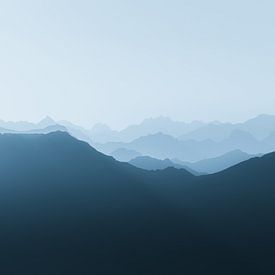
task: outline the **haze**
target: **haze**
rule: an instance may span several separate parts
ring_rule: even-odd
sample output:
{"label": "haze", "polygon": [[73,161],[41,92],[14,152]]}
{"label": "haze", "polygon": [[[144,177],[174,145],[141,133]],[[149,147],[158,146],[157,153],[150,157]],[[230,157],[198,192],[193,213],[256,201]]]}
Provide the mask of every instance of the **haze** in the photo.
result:
{"label": "haze", "polygon": [[70,1],[57,0],[39,1],[29,0],[0,1],[0,117],[7,120],[24,120],[37,121],[48,114],[56,119],[65,119],[87,126],[97,122],[104,122],[115,128],[138,122],[144,118],[162,115],[175,119],[188,121],[198,119],[207,121],[217,119],[224,121],[240,121],[261,113],[274,113],[275,91],[274,67],[275,63],[275,33],[274,1],[185,1],[181,0],[165,1],[156,0],[146,1],[90,1],[86,0]]}

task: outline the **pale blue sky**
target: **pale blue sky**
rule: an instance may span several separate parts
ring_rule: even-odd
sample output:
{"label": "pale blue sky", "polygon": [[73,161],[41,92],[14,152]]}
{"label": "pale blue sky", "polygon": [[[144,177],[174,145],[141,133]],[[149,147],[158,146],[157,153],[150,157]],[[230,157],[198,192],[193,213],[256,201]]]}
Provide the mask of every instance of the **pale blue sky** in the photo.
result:
{"label": "pale blue sky", "polygon": [[65,119],[88,126],[98,121],[107,123],[116,128],[140,121],[145,118],[163,115],[179,120],[206,120],[239,121],[261,113],[275,113],[275,0],[232,0],[228,1],[214,0],[141,0],[137,1],[131,0],[74,0],[7,0],[0,2],[0,118],[8,120],[24,120],[37,121],[47,114],[56,119]]}

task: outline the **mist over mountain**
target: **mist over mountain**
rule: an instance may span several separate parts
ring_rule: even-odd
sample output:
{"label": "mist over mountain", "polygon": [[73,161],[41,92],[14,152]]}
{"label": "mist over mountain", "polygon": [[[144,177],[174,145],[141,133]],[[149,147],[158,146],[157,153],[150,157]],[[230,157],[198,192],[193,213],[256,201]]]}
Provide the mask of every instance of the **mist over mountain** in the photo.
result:
{"label": "mist over mountain", "polygon": [[146,170],[163,170],[169,168],[184,169],[196,176],[198,176],[206,173],[197,172],[197,171],[191,169],[189,166],[180,164],[179,162],[174,162],[168,159],[161,160],[147,156],[139,156],[135,158],[134,158],[129,161],[130,164],[136,167]]}
{"label": "mist over mountain", "polygon": [[39,122],[37,123],[33,123],[24,121],[20,121],[16,122],[0,120],[0,127],[15,131],[22,132],[30,131],[30,130],[46,128],[46,127],[51,126],[55,124],[57,124],[53,119],[47,116]]}
{"label": "mist over mountain", "polygon": [[[36,127],[30,130],[21,131],[15,130],[7,129],[0,127],[0,133],[7,133],[22,134],[26,133],[27,134],[47,134],[53,132],[60,131],[64,132],[68,132],[67,128],[61,125],[56,124],[52,124],[54,125],[47,126],[44,128],[40,128]],[[44,122],[43,124],[39,124],[39,126],[41,126],[45,125]]]}
{"label": "mist over mountain", "polygon": [[104,124],[96,124],[90,132],[92,140],[97,143],[118,142],[130,142],[142,136],[153,135],[160,132],[182,140],[191,140],[202,141],[206,139],[210,139],[214,141],[219,142],[229,137],[236,130],[244,131],[253,135],[256,139],[261,140],[267,137],[271,132],[275,131],[275,115],[260,115],[241,123],[224,123],[217,121],[207,123],[198,121],[196,121],[189,123],[174,121],[166,117],[162,117],[147,119],[136,125],[131,125],[120,131],[113,130],[108,126]]}
{"label": "mist over mountain", "polygon": [[156,159],[146,156],[141,156],[139,157],[134,158],[128,162],[130,163],[130,164],[143,169],[148,170],[162,170],[167,168],[172,167],[179,169],[185,168],[182,165],[174,163],[170,160],[168,159],[162,160]]}
{"label": "mist over mountain", "polygon": [[206,159],[196,162],[190,163],[192,162],[186,162],[175,159],[172,160],[173,162],[183,166],[192,169],[198,173],[202,173],[211,174],[219,172],[228,168],[235,165],[250,159],[257,156],[258,155],[250,155],[239,150],[235,150],[224,154],[215,158]]}
{"label": "mist over mountain", "polygon": [[1,259],[9,259],[1,264],[0,271],[4,274],[23,273],[36,274],[205,274],[205,271],[212,274],[272,274],[275,267],[273,259],[275,243],[274,233],[275,227],[273,216],[275,209],[274,197],[275,191],[274,153],[254,158],[214,175],[195,177],[186,170],[170,168],[157,171],[147,171],[116,161],[111,157],[101,154],[86,143],[75,139],[63,131],[45,135],[37,134],[18,135],[12,134],[0,135],[1,219],[0,235],[1,243],[0,251]]}
{"label": "mist over mountain", "polygon": [[160,133],[139,138],[129,143],[114,142],[102,144],[93,144],[98,150],[106,154],[110,154],[119,148],[124,148],[128,150],[133,150],[145,155],[160,159],[170,158],[171,159],[178,159],[184,161],[196,162],[205,159],[217,157],[234,150],[240,150],[250,154],[266,153],[275,150],[274,144],[269,140],[258,141],[249,133],[240,130],[236,130],[231,133],[231,136],[220,142],[216,142],[209,139],[200,141],[192,140],[179,140],[171,136]]}
{"label": "mist over mountain", "polygon": [[104,143],[117,141],[118,142],[130,142],[142,136],[151,135],[161,132],[164,134],[170,135],[176,137],[182,134],[187,133],[203,126],[205,124],[202,122],[196,121],[189,123],[174,121],[167,117],[159,117],[155,118],[146,119],[139,124],[135,125],[130,125],[121,131],[117,131],[111,130],[111,128],[104,124],[97,124],[92,128],[91,133],[91,137],[94,142]]}
{"label": "mist over mountain", "polygon": [[114,157],[116,160],[124,162],[127,162],[134,158],[142,156],[141,155],[140,153],[136,151],[123,148],[119,148],[112,152],[110,155]]}
{"label": "mist over mountain", "polygon": [[272,152],[275,148],[274,134],[275,130],[275,116],[271,115],[261,115],[242,123],[223,123],[216,121],[208,123],[198,122],[187,123],[181,122],[177,122],[165,117],[161,117],[153,119],[147,119],[137,125],[131,125],[120,131],[113,130],[106,125],[100,124],[95,125],[91,130],[79,126],[67,121],[56,121],[48,117],[37,123],[21,122],[0,122],[0,133],[49,133],[57,130],[66,131],[76,138],[87,142],[102,152],[112,156],[121,161],[129,161],[134,158],[141,155],[159,159],[176,159],[187,162],[197,162],[206,159],[215,158],[234,150],[240,150],[250,155],[261,154]]}
{"label": "mist over mountain", "polygon": [[0,2],[0,260],[0,275],[275,275],[275,77],[275,1],[204,1],[177,0],[171,1],[127,1],[101,0],[61,1],[14,0]]}
{"label": "mist over mountain", "polygon": [[[275,150],[274,131],[270,132],[266,130],[262,136],[266,136],[264,139],[259,139],[253,136],[251,128],[249,132],[241,129],[241,127],[237,128],[233,127],[231,123],[224,127],[223,124],[216,123],[206,126],[204,126],[189,135],[185,135],[186,139],[182,137],[178,139],[172,136],[164,134],[160,132],[155,134],[140,137],[128,143],[119,142],[97,143],[92,143],[98,150],[103,152],[106,154],[110,154],[119,148],[124,148],[128,150],[134,150],[139,152],[143,155],[147,155],[159,159],[178,159],[182,161],[196,162],[205,159],[214,158],[235,150],[240,150],[250,155],[267,153]],[[211,134],[208,129],[213,129]],[[248,125],[252,124],[249,120]],[[272,129],[271,125],[268,129]],[[259,129],[257,130],[259,137]],[[190,139],[192,135],[194,139]]]}

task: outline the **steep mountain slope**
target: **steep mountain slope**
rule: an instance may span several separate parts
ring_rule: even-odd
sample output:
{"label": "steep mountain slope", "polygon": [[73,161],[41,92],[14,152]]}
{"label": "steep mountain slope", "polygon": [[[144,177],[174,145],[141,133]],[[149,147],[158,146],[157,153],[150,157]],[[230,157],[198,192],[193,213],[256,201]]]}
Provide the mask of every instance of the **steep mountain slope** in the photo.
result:
{"label": "steep mountain slope", "polygon": [[159,171],[146,171],[115,160],[98,152],[85,143],[74,139],[66,133],[57,132],[46,135],[0,135],[0,214],[1,218],[0,237],[1,274],[273,274],[275,269],[273,258],[275,251],[275,223],[273,216],[275,209],[275,153],[249,160],[222,172],[208,176],[195,177],[183,169],[170,168]]}

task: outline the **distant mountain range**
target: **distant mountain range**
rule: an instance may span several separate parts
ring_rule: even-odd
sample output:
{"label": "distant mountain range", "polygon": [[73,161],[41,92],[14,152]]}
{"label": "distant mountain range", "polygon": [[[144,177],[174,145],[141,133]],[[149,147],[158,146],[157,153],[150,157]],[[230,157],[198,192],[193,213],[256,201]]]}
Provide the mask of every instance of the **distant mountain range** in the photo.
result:
{"label": "distant mountain range", "polygon": [[191,140],[202,141],[206,139],[210,139],[217,142],[221,141],[229,137],[233,131],[240,130],[248,133],[255,137],[256,139],[261,140],[270,135],[270,133],[275,131],[275,115],[259,115],[259,116],[241,123],[224,123],[217,121],[208,123],[197,121],[189,123],[174,121],[166,117],[161,117],[153,119],[147,119],[137,125],[131,125],[120,131],[111,130],[107,125],[97,124],[90,132],[91,139],[96,143],[117,142],[130,142],[142,136],[153,135],[160,132],[166,135],[169,135],[181,140]]}
{"label": "distant mountain range", "polygon": [[271,153],[261,157],[256,157],[216,174],[196,177],[184,169],[169,168],[156,171],[147,171],[116,160],[97,151],[84,142],[77,140],[65,132],[56,132],[48,134],[0,134],[0,214],[1,218],[0,237],[1,274],[162,274],[273,274],[275,269],[274,259],[275,249],[275,222],[274,218],[275,204],[275,154]]}
{"label": "distant mountain range", "polygon": [[141,137],[129,143],[113,142],[102,144],[93,144],[98,150],[106,154],[112,155],[112,152],[120,148],[137,151],[142,155],[149,156],[159,159],[178,159],[182,161],[195,162],[206,159],[218,157],[231,151],[240,150],[250,155],[267,153],[275,150],[275,136],[273,133],[266,139],[259,141],[250,134],[241,130],[234,130],[229,137],[222,141],[218,142],[209,139],[201,141],[191,140],[179,140],[171,136],[160,133],[152,135]]}
{"label": "distant mountain range", "polygon": [[68,132],[67,128],[61,125],[55,124],[53,125],[51,125],[44,128],[36,128],[29,130],[24,130],[26,131],[20,130],[22,131],[17,130],[13,130],[2,128],[0,128],[0,133],[6,133],[23,134],[47,134],[53,132],[59,131]]}
{"label": "distant mountain range", "polygon": [[211,174],[219,172],[228,168],[255,157],[260,156],[258,155],[250,155],[239,150],[235,150],[227,153],[218,157],[209,159],[205,159],[197,162],[192,163],[188,162],[184,162],[176,159],[173,159],[173,163],[175,163],[181,165],[185,167],[188,167],[199,173]]}
{"label": "distant mountain range", "polygon": [[206,173],[201,173],[194,170],[185,165],[180,164],[172,161],[168,159],[161,160],[157,159],[147,156],[139,156],[135,158],[134,158],[129,161],[130,164],[136,167],[146,170],[163,170],[169,168],[184,169],[191,173],[192,174],[198,176]]}
{"label": "distant mountain range", "polygon": [[246,132],[250,134],[257,140],[262,140],[268,137],[273,132],[275,132],[275,115],[267,115],[263,114],[242,123],[225,123],[217,121],[209,122],[209,123],[197,121],[186,123],[187,122],[174,121],[166,117],[162,117],[146,119],[139,124],[129,126],[119,131],[113,130],[107,125],[98,123],[91,129],[86,129],[82,127],[66,121],[56,121],[49,117],[47,117],[36,124],[28,122],[10,122],[0,121],[0,127],[11,130],[20,131],[25,131],[47,127],[51,125],[57,124],[65,126],[71,134],[86,141],[96,143],[119,142],[128,143],[140,137],[162,133],[183,141],[190,140],[201,141],[209,139],[216,142],[220,142],[228,138],[234,131],[238,130]]}
{"label": "distant mountain range", "polygon": [[140,156],[136,157],[129,161],[129,163],[137,167],[147,170],[160,170],[165,169],[169,167],[173,167],[179,169],[185,169],[194,175],[213,174],[221,171],[233,166],[250,159],[254,157],[261,156],[259,155],[250,155],[239,150],[234,150],[218,157],[210,159],[206,159],[201,161],[195,162],[184,162],[177,159],[169,160],[171,159],[166,159],[162,160],[153,158],[148,156]]}
{"label": "distant mountain range", "polygon": [[102,152],[112,156],[121,161],[128,161],[137,156],[148,156],[158,159],[176,159],[186,162],[197,162],[206,159],[215,158],[234,150],[241,150],[249,155],[264,154],[275,150],[275,116],[271,115],[261,115],[242,123],[222,123],[217,121],[209,123],[205,123],[196,121],[191,123],[177,122],[165,117],[145,120],[138,125],[132,125],[120,131],[111,130],[108,126],[99,124],[96,125],[90,130],[71,123],[67,121],[55,121],[51,118],[47,117],[36,124],[27,122],[8,122],[0,121],[0,133],[46,133],[58,130],[66,131],[75,137],[88,143]]}
{"label": "distant mountain range", "polygon": [[30,131],[36,129],[41,129],[57,124],[53,119],[49,117],[45,117],[44,119],[37,123],[33,123],[24,121],[15,122],[9,121],[5,122],[7,121],[0,120],[0,127],[9,130],[11,130],[19,132],[25,132]]}

